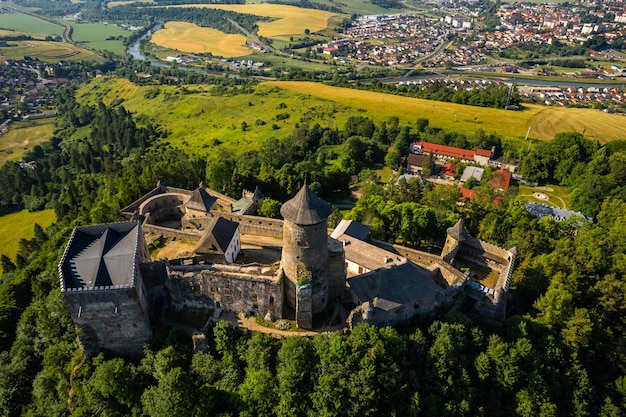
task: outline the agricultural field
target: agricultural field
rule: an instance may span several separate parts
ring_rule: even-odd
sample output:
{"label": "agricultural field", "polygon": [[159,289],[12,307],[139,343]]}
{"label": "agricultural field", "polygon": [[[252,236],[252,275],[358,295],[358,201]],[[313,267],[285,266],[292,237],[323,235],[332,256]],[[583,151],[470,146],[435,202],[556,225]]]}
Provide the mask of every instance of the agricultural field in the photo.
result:
{"label": "agricultural field", "polygon": [[14,261],[18,251],[18,244],[20,239],[31,239],[34,235],[34,224],[36,223],[45,228],[51,225],[56,219],[54,211],[50,209],[32,213],[25,210],[18,212],[0,216],[0,234],[3,238],[0,241],[0,254],[4,254]]}
{"label": "agricultural field", "polygon": [[13,123],[9,131],[0,136],[0,165],[7,161],[17,161],[21,160],[22,156],[25,152],[30,150],[36,145],[44,142],[48,140],[53,136],[53,132],[55,127],[54,123],[54,119],[44,119],[37,121]]}
{"label": "agricultural field", "polygon": [[195,53],[203,53],[210,52],[215,56],[228,57],[230,58],[248,55],[252,53],[252,49],[245,46],[246,40],[245,36],[238,34],[228,34],[212,28],[199,27],[194,24],[183,22],[168,22],[163,29],[156,32],[152,35],[151,42],[163,47],[184,52]]}
{"label": "agricultural field", "polygon": [[96,54],[82,47],[62,42],[44,41],[32,41],[9,41],[7,47],[0,47],[0,58],[5,59],[23,59],[24,56],[29,56],[44,62],[52,63],[56,63],[62,60],[92,60],[97,58]]}
{"label": "agricultural field", "polygon": [[109,25],[97,23],[87,23],[81,24],[73,22],[69,24],[73,27],[72,39],[76,42],[90,49],[97,50],[106,50],[118,54],[124,54],[123,40],[119,39],[106,39],[117,37],[127,37],[131,32],[117,25]]}
{"label": "agricultural field", "polygon": [[[340,1],[330,0],[317,0],[314,2],[333,7],[338,7],[347,15],[356,14],[360,15],[365,14],[393,14],[407,11],[407,9],[385,9],[373,4],[368,0],[344,0]],[[265,0],[247,0],[246,3],[249,4],[263,3]]]}
{"label": "agricultural field", "polygon": [[266,4],[248,4],[236,5],[214,4],[203,4],[199,5],[186,5],[183,7],[198,7],[219,9],[261,16],[267,16],[276,18],[277,20],[270,22],[258,22],[258,35],[268,37],[304,34],[305,29],[309,29],[311,33],[326,29],[330,18],[338,15],[335,13],[312,9],[306,9],[288,5]]}
{"label": "agricultural field", "polygon": [[522,111],[508,111],[499,109],[485,108],[396,96],[386,94],[335,87],[308,82],[273,81],[266,84],[324,99],[329,99],[346,106],[355,108],[376,121],[378,115],[384,119],[396,114],[401,120],[412,121],[419,117],[425,117],[429,119],[432,126],[471,134],[480,128],[488,133],[495,132],[506,138],[524,138],[529,126],[531,127],[530,138],[550,141],[557,132],[568,131],[585,132],[585,136],[590,139],[598,140],[602,143],[618,139],[626,139],[626,117],[602,112],[594,109],[574,109],[527,104],[523,104],[526,109]]}
{"label": "agricultural field", "polygon": [[154,3],[154,0],[126,0],[124,1],[115,1],[107,2],[107,7],[110,8],[122,5],[125,5],[138,2],[145,3]]}
{"label": "agricultural field", "polygon": [[32,34],[54,35],[63,36],[64,28],[62,25],[54,24],[44,20],[28,15],[17,12],[13,13],[0,14],[0,28],[7,30],[12,30],[17,32],[21,32],[25,34]]}

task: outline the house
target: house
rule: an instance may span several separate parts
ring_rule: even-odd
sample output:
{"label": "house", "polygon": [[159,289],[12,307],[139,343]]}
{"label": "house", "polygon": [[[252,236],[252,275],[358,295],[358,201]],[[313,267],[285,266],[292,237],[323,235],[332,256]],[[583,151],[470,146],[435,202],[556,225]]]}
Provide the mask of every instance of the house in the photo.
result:
{"label": "house", "polygon": [[445,179],[454,180],[456,176],[457,170],[456,166],[454,163],[448,162],[443,165],[440,171],[439,176]]}
{"label": "house", "polygon": [[504,192],[507,192],[509,188],[511,180],[511,174],[508,170],[499,169],[494,172],[492,179],[489,181],[489,185],[493,188],[497,189]]}
{"label": "house", "polygon": [[426,156],[421,154],[416,154],[412,153],[408,155],[406,162],[407,162],[407,172],[414,175],[422,173],[423,166]]}
{"label": "house", "polygon": [[482,180],[482,177],[484,173],[484,169],[482,168],[477,167],[473,166],[469,166],[467,167],[466,167],[461,177],[461,182],[463,183],[473,177],[474,178],[479,182]]}
{"label": "house", "polygon": [[487,150],[481,149],[477,149],[475,150],[474,161],[476,162],[480,165],[483,166],[487,166],[491,157],[492,157],[492,152]]}
{"label": "house", "polygon": [[411,153],[424,154],[433,154],[435,157],[449,160],[458,159],[464,162],[474,162],[474,151],[443,145],[435,144],[421,141],[411,143],[410,147]]}
{"label": "house", "polygon": [[458,189],[461,194],[461,197],[459,198],[459,202],[466,202],[472,200],[475,196],[475,194],[473,190],[463,187],[459,187]]}
{"label": "house", "polygon": [[239,223],[231,221],[221,217],[217,217],[206,231],[200,240],[194,251],[199,255],[216,254],[223,255],[226,262],[230,264],[234,263],[241,248],[239,228]]}

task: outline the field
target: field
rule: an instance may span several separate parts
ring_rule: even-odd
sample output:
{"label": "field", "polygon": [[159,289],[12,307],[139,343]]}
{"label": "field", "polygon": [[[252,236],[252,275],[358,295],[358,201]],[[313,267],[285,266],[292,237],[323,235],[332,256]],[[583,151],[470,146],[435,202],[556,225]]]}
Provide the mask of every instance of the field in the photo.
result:
{"label": "field", "polygon": [[[317,0],[314,2],[333,7],[338,7],[347,15],[355,14],[359,15],[376,14],[393,14],[405,11],[408,9],[385,9],[373,4],[368,0],[344,0],[340,1],[330,0]],[[258,3],[262,3],[266,0],[247,0],[246,4]]]}
{"label": "field", "polygon": [[266,37],[272,37],[284,35],[294,35],[303,34],[306,28],[312,32],[316,32],[327,28],[329,19],[338,14],[319,10],[298,8],[294,6],[271,4],[254,4],[232,5],[215,4],[199,5],[186,5],[183,7],[202,7],[234,11],[235,12],[263,16],[275,17],[277,20],[270,22],[258,22],[258,35]]}
{"label": "field", "polygon": [[54,24],[32,16],[20,13],[8,13],[6,14],[0,14],[0,28],[26,33],[26,34],[33,33],[48,35],[55,35],[62,36],[64,31],[64,27],[60,25]]}
{"label": "field", "polygon": [[192,53],[202,53],[211,52],[214,56],[229,57],[237,57],[247,55],[252,53],[252,49],[245,46],[246,40],[245,36],[237,34],[227,34],[215,29],[199,27],[193,24],[182,22],[168,22],[163,29],[154,33],[151,39],[151,42],[166,48]]}
{"label": "field", "polygon": [[0,216],[0,234],[3,238],[0,241],[0,254],[4,254],[14,261],[18,250],[18,243],[21,238],[29,239],[34,236],[34,224],[37,223],[44,228],[52,224],[56,219],[54,210],[45,210],[31,213],[26,210],[2,216]]}
{"label": "field", "polygon": [[107,3],[107,7],[110,8],[121,5],[124,5],[133,3],[137,2],[146,3],[154,3],[154,0],[128,0],[124,1],[112,1]]}
{"label": "field", "polygon": [[592,109],[571,109],[525,104],[526,109],[522,111],[509,111],[410,98],[329,86],[308,82],[297,82],[275,81],[266,84],[317,97],[331,100],[349,107],[361,109],[362,114],[374,119],[386,119],[394,114],[402,120],[412,121],[420,117],[429,118],[431,126],[467,133],[474,133],[479,127],[488,133],[495,132],[506,138],[524,138],[529,125],[531,128],[530,137],[542,140],[551,140],[556,132],[573,131],[584,132],[587,138],[597,140],[603,143],[617,139],[626,139],[626,117],[613,114],[608,114]]}
{"label": "field", "polygon": [[35,145],[46,141],[52,137],[54,129],[54,119],[46,119],[38,121],[13,123],[11,129],[6,133],[0,136],[0,165],[7,161],[19,161],[26,150],[32,149]]}
{"label": "field", "polygon": [[52,63],[56,63],[62,60],[91,60],[96,59],[96,55],[92,52],[79,46],[61,42],[43,41],[9,41],[7,47],[0,47],[0,57],[7,59],[23,59],[24,56],[29,56],[44,62]]}
{"label": "field", "polygon": [[106,39],[112,37],[125,37],[129,35],[129,31],[121,27],[114,25],[108,25],[96,23],[88,23],[82,24],[74,23],[70,23],[73,28],[72,40],[94,50],[105,50],[120,54],[124,54],[124,49],[122,40]]}
{"label": "field", "polygon": [[[136,114],[139,122],[151,120],[169,133],[167,140],[173,145],[190,153],[210,157],[215,155],[215,147],[226,148],[236,155],[258,147],[259,141],[272,136],[281,138],[290,136],[296,124],[319,124],[324,127],[342,128],[351,115],[366,116],[379,123],[397,115],[401,124],[413,124],[417,118],[426,117],[432,126],[473,135],[479,127],[487,133],[496,132],[506,140],[523,140],[529,123],[534,117],[533,126],[539,121],[543,111],[552,109],[532,105],[527,111],[515,112],[423,100],[328,86],[319,83],[273,81],[261,83],[251,93],[239,94],[234,91],[223,93],[220,88],[209,85],[189,86],[184,90],[171,86],[150,86],[140,87],[124,79],[112,77],[101,77],[80,88],[77,96],[80,101],[94,105],[100,99],[106,104],[120,98],[128,110]],[[586,137],[603,137],[603,142],[623,136],[617,134],[611,137],[597,133],[617,128],[626,133],[626,118],[593,110],[582,113],[587,119]],[[562,119],[556,127],[550,127],[554,132],[565,126],[569,109],[555,109]],[[609,121],[599,125],[593,123],[594,117],[607,117]],[[553,137],[546,133],[541,139],[548,140]],[[581,118],[579,111],[569,117]],[[537,137],[533,127],[530,137]],[[551,123],[549,118],[542,123]],[[148,100],[146,95],[155,97]]]}

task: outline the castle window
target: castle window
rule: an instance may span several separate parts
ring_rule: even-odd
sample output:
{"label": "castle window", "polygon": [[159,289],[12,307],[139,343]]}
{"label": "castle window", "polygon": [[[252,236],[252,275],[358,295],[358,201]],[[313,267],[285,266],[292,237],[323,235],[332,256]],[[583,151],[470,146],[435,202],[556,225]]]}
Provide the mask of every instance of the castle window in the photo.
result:
{"label": "castle window", "polygon": [[274,300],[273,296],[270,296],[269,299],[269,304],[273,304],[274,302]]}

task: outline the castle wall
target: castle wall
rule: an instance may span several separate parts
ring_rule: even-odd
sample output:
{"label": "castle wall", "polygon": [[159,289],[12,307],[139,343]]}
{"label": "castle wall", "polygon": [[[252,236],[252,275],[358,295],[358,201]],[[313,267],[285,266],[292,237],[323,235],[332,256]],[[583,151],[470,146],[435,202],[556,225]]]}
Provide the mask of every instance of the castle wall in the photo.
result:
{"label": "castle wall", "polygon": [[139,209],[139,215],[144,215],[150,213],[154,216],[155,213],[160,210],[181,206],[184,202],[188,200],[189,195],[181,193],[166,193],[164,194],[158,194],[145,200],[145,201],[140,204]]}
{"label": "castle wall", "polygon": [[341,299],[346,289],[346,279],[345,254],[342,243],[330,237],[328,239],[329,244],[328,247],[328,266],[329,286],[329,300]]}
{"label": "castle wall", "polygon": [[197,265],[187,266],[169,267],[167,285],[170,292],[172,304],[176,309],[189,308],[214,309],[219,308],[239,313],[262,316],[270,312],[273,316],[278,318],[282,317],[282,296],[281,275],[269,267],[224,265]]}
{"label": "castle wall", "polygon": [[121,356],[140,356],[143,352],[143,346],[149,339],[152,332],[147,315],[140,304],[147,304],[147,298],[145,293],[142,294],[133,288],[115,288],[108,287],[104,289],[86,290],[79,289],[67,290],[63,293],[73,320],[77,330],[78,338],[85,355],[89,357],[104,349]]}
{"label": "castle wall", "polygon": [[313,314],[319,313],[325,309],[328,303],[329,287],[328,264],[328,245],[327,222],[323,221],[317,224],[302,226],[286,220],[283,227],[283,246],[281,263],[286,277],[285,286],[286,304],[295,309],[296,303],[296,284],[298,277],[297,269],[299,264],[304,264],[311,273],[311,297],[313,308]]}
{"label": "castle wall", "polygon": [[184,227],[192,227],[196,228],[201,227],[206,229],[213,219],[220,217],[239,223],[239,229],[241,234],[250,234],[282,238],[283,234],[283,220],[266,218],[262,217],[236,214],[217,211],[212,210],[202,217],[184,219]]}
{"label": "castle wall", "polygon": [[199,231],[195,231],[181,230],[175,229],[159,226],[152,224],[147,224],[143,223],[142,226],[142,230],[147,233],[160,234],[166,237],[195,241],[199,241],[201,235]]}

